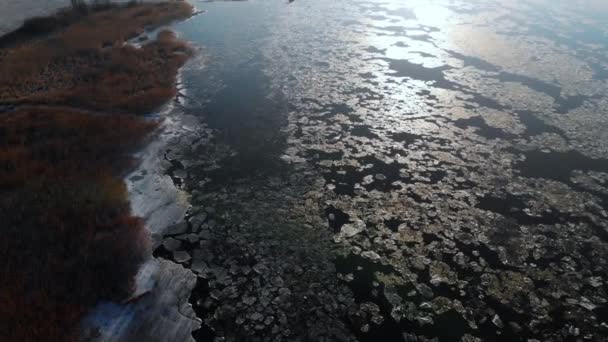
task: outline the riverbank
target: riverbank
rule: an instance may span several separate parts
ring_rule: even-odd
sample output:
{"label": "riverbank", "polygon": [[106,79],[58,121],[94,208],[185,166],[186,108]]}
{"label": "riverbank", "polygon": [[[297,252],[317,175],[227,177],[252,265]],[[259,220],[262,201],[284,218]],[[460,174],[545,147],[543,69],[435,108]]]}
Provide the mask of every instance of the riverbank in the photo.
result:
{"label": "riverbank", "polygon": [[135,36],[145,37],[145,31],[188,17],[193,13],[192,7],[182,0],[156,4],[114,5],[75,12],[63,11],[53,17],[33,20],[46,28],[39,32],[26,25],[15,36],[28,39],[4,40],[0,52],[0,102],[5,110],[0,120],[0,183],[1,200],[0,221],[5,222],[6,234],[2,241],[0,256],[6,262],[0,273],[2,294],[0,339],[14,341],[75,341],[80,338],[79,321],[99,301],[138,301],[133,296],[136,274],[149,273],[151,268],[140,270],[140,266],[149,256],[150,238],[143,221],[132,213],[124,176],[138,164],[132,153],[144,146],[162,122],[137,115],[150,113],[174,96],[177,71],[192,54],[191,49],[170,31],[162,31],[139,49],[124,43]]}

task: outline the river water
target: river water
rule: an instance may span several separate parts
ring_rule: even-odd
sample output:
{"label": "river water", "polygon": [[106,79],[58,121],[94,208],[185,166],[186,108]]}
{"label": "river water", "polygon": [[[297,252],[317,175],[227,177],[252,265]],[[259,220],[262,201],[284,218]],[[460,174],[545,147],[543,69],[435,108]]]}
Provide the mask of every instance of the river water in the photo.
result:
{"label": "river water", "polygon": [[196,3],[204,13],[174,27],[201,51],[184,70],[176,108],[199,121],[198,128],[174,142],[165,154],[174,183],[192,195],[187,224],[171,227],[154,255],[183,264],[199,277],[190,301],[205,325],[193,335],[200,342],[222,337],[226,340],[545,341],[605,341],[608,336],[608,121],[608,10],[602,1],[511,1],[299,0],[256,0]]}

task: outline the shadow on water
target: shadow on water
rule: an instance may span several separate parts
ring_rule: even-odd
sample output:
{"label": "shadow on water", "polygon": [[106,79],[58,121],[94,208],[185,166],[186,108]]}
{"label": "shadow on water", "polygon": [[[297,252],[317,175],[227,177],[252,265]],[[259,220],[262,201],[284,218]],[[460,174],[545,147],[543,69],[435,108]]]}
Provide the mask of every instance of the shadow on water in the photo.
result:
{"label": "shadow on water", "polygon": [[[351,328],[359,341],[365,342],[386,341],[412,341],[411,333],[432,338],[436,338],[441,342],[458,341],[463,335],[471,330],[467,323],[459,314],[452,310],[437,315],[434,319],[436,325],[420,324],[417,320],[412,321],[404,317],[398,320],[394,320],[392,313],[395,308],[389,301],[387,293],[394,293],[403,298],[407,297],[412,288],[402,285],[398,285],[389,290],[383,283],[377,282],[376,273],[392,274],[396,271],[392,267],[373,262],[359,255],[350,254],[346,256],[338,257],[336,261],[336,269],[339,274],[352,274],[353,280],[348,282],[348,286],[354,294],[356,303],[372,302],[379,306],[379,313],[385,318],[380,322],[370,323],[367,330],[360,330],[364,321],[360,322],[356,320],[351,321]],[[407,299],[418,305],[424,300],[418,295]],[[435,327],[442,326],[441,330]],[[428,274],[422,276],[428,278]]]}
{"label": "shadow on water", "polygon": [[[562,87],[528,76],[501,71],[501,68],[482,59],[461,54],[455,51],[447,50],[454,57],[463,61],[464,66],[471,66],[477,69],[498,74],[494,77],[501,82],[508,82],[519,83],[531,89],[549,96],[553,98],[556,104],[556,113],[564,114],[583,105],[588,96],[562,96]],[[608,71],[595,63],[593,69],[599,79],[606,77]]]}
{"label": "shadow on water", "polygon": [[249,65],[233,72],[233,77],[225,80],[225,87],[219,91],[203,109],[209,127],[216,130],[218,142],[226,144],[233,148],[236,153],[222,161],[221,167],[208,175],[215,181],[221,183],[236,179],[240,179],[253,176],[279,174],[285,171],[285,164],[278,158],[285,147],[285,136],[281,132],[281,128],[285,126],[286,122],[287,105],[280,94],[274,95],[269,88],[269,81],[259,68]]}
{"label": "shadow on water", "polygon": [[506,132],[501,129],[489,126],[484,120],[481,116],[477,116],[470,118],[466,119],[462,119],[455,121],[455,125],[463,130],[467,127],[475,127],[477,134],[488,139],[512,139],[516,136],[507,132]]}
{"label": "shadow on water", "polygon": [[325,214],[328,220],[329,227],[333,229],[334,233],[340,232],[342,226],[350,221],[350,216],[339,209],[338,209],[333,206],[330,206],[325,209]]}
{"label": "shadow on water", "polygon": [[516,165],[522,176],[528,178],[542,178],[559,181],[568,184],[572,184],[571,178],[573,170],[608,172],[608,159],[595,159],[585,156],[578,151],[558,152],[554,151],[547,153],[536,150],[523,152],[525,160]]}
{"label": "shadow on water", "polygon": [[425,67],[419,64],[413,63],[407,60],[397,59],[381,58],[389,64],[389,68],[395,72],[391,75],[398,77],[408,77],[412,79],[428,82],[433,82],[436,87],[447,89],[457,89],[462,88],[458,84],[446,79],[443,71],[451,68],[449,66],[445,66],[430,68]]}
{"label": "shadow on water", "polygon": [[520,120],[526,127],[525,137],[529,137],[545,133],[556,134],[566,138],[562,130],[554,126],[549,125],[539,118],[537,115],[530,111],[518,111],[517,113]]}
{"label": "shadow on water", "polygon": [[608,241],[608,232],[587,217],[574,215],[569,213],[564,213],[557,210],[553,210],[549,212],[544,212],[540,215],[528,215],[524,210],[528,207],[522,197],[506,194],[501,197],[497,196],[487,195],[480,199],[480,202],[477,207],[484,210],[492,211],[510,219],[512,223],[506,222],[503,223],[505,231],[521,225],[551,225],[571,223],[584,223],[590,226],[598,237],[604,241]]}
{"label": "shadow on water", "polygon": [[[532,178],[541,178],[553,180],[561,182],[581,192],[588,192],[598,197],[603,207],[608,209],[608,197],[606,194],[587,189],[578,184],[574,183],[571,178],[574,170],[579,170],[585,172],[594,171],[608,173],[608,159],[596,159],[585,156],[578,151],[558,152],[554,151],[547,153],[536,150],[523,152],[525,159],[516,165],[523,177]],[[596,224],[588,218],[582,218],[574,219],[570,216],[564,217],[555,217],[547,222],[550,223],[556,220],[561,221],[567,220],[587,223],[594,231],[597,236],[604,241],[608,241],[608,231],[603,227]],[[542,217],[538,223],[544,223]]]}

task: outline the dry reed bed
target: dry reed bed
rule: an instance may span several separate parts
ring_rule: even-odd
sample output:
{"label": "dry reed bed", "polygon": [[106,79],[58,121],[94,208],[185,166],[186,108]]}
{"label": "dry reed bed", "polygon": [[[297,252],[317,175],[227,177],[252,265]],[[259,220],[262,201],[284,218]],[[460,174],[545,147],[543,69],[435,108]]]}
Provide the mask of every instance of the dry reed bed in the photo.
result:
{"label": "dry reed bed", "polygon": [[161,25],[191,15],[192,9],[185,1],[141,5],[103,10],[91,14],[64,28],[60,28],[43,39],[35,40],[6,49],[0,59],[0,104],[55,104],[102,110],[119,110],[141,113],[153,110],[174,94],[175,75],[180,66],[185,62],[191,53],[187,45],[180,41],[170,32],[162,32],[157,39],[138,49],[123,43],[128,39],[144,32],[144,28]]}
{"label": "dry reed bed", "polygon": [[140,33],[148,26],[156,26],[191,16],[192,8],[181,0],[161,4],[142,4],[98,10],[51,27],[52,32],[28,41],[5,45],[0,51],[0,102],[6,104],[33,104],[42,106],[22,106],[11,112],[0,113],[0,220],[3,232],[0,247],[0,335],[1,341],[78,341],[79,335],[78,324],[83,315],[100,300],[123,300],[131,294],[134,276],[140,264],[149,253],[147,233],[140,219],[131,215],[127,191],[122,177],[135,163],[130,153],[143,145],[147,136],[157,128],[159,124],[134,115],[149,112],[172,98],[175,93],[175,75],[192,51],[170,32],[162,32],[158,38],[139,49],[124,44],[126,39]]}

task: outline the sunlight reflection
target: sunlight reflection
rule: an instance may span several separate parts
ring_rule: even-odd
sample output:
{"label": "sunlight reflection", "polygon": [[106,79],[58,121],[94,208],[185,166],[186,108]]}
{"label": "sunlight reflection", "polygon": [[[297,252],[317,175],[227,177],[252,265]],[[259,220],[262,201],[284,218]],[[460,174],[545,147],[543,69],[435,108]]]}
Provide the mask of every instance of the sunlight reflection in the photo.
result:
{"label": "sunlight reflection", "polygon": [[429,26],[437,28],[441,30],[445,27],[449,20],[452,14],[450,10],[443,6],[435,4],[429,4],[427,5],[423,5],[415,8],[414,11],[418,21],[422,25]]}

